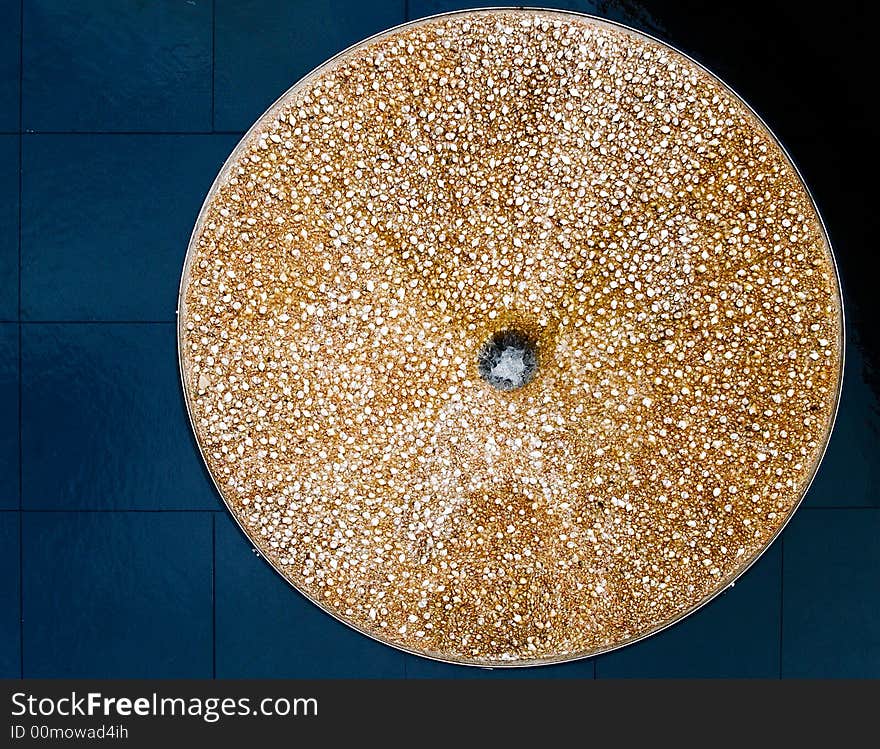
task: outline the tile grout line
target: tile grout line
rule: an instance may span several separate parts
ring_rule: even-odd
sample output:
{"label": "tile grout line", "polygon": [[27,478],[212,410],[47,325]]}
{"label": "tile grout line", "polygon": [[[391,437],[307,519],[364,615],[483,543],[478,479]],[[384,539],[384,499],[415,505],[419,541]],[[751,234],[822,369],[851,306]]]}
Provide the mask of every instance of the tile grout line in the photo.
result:
{"label": "tile grout line", "polygon": [[217,679],[216,656],[216,513],[212,512],[211,517],[212,553],[212,572],[211,585],[212,607],[212,678]]}
{"label": "tile grout line", "polygon": [[404,21],[408,22],[410,20],[410,0],[404,0],[403,4],[404,16]]}
{"label": "tile grout line", "polygon": [[783,679],[783,628],[784,606],[784,534],[779,538],[780,546],[780,593],[779,616],[779,661],[778,665],[779,671],[779,679]]}
{"label": "tile grout line", "polygon": [[24,516],[23,512],[22,461],[23,456],[22,439],[23,424],[22,417],[22,323],[22,224],[23,184],[23,63],[24,29],[24,0],[20,0],[19,73],[18,162],[18,316],[18,475],[19,511],[18,515],[19,553],[19,655],[20,677],[24,679],[24,627],[23,566],[24,562],[23,531]]}

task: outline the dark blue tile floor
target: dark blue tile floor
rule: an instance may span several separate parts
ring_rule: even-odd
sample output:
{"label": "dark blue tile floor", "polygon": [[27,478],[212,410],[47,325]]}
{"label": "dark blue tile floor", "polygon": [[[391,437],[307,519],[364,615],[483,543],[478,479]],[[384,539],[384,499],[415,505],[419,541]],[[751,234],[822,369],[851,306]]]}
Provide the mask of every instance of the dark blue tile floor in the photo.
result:
{"label": "dark blue tile floor", "polygon": [[212,117],[212,0],[189,0],[185,2],[126,0],[28,0],[24,2],[22,120],[25,130],[48,131],[176,131],[211,130]]}
{"label": "dark blue tile floor", "polygon": [[20,676],[21,663],[20,656],[21,624],[20,618],[19,525],[20,516],[18,512],[2,511],[0,515],[0,577],[0,679]]}
{"label": "dark blue tile floor", "polygon": [[784,550],[782,654],[781,665],[783,676],[797,678],[834,677],[842,674],[854,678],[877,678],[880,674],[880,630],[878,626],[880,586],[878,567],[880,560],[880,510],[853,509],[849,510],[808,510],[795,517],[786,533]]}
{"label": "dark blue tile floor", "polygon": [[20,493],[19,484],[19,378],[19,326],[13,323],[0,323],[0,510],[18,509]]}
{"label": "dark blue tile floor", "polygon": [[0,132],[17,132],[19,128],[20,89],[21,15],[22,4],[20,0],[0,0],[0,51]]}
{"label": "dark blue tile floor", "polygon": [[595,679],[595,659],[584,659],[564,664],[542,666],[537,668],[489,669],[461,666],[439,662],[411,655],[406,655],[406,678],[427,678],[450,679],[456,678],[477,679],[531,679],[538,678]]}
{"label": "dark blue tile floor", "polygon": [[23,566],[24,677],[174,678],[178,677],[207,678],[213,674],[212,611],[212,515],[201,513],[32,512],[24,515],[22,541],[25,552]]}
{"label": "dark blue tile floor", "polygon": [[218,130],[244,131],[289,87],[312,69],[336,53],[368,36],[405,21],[405,0],[372,0],[368,2],[313,2],[309,0],[290,0],[286,2],[271,0],[216,0],[214,84],[215,88],[214,125]]}
{"label": "dark blue tile floor", "polygon": [[3,197],[0,207],[0,321],[15,321],[18,316],[19,228],[19,202],[18,195],[19,173],[19,135],[0,135],[0,193]]}
{"label": "dark blue tile floor", "polygon": [[[556,5],[621,20],[676,43],[731,79],[791,144],[827,218],[849,297],[848,367],[839,422],[818,478],[789,530],[733,588],[681,624],[638,644],[599,658],[546,668],[490,671],[451,666],[399,653],[338,624],[294,591],[260,558],[221,507],[192,440],[178,382],[174,320],[179,272],[194,219],[213,177],[240,135],[273,100],[313,66],[357,40],[410,18],[481,3],[477,0],[380,0],[374,3],[261,0],[75,0],[0,0],[0,385],[0,676],[350,677],[473,678],[700,676],[880,676],[880,348],[874,314],[870,205],[845,170],[860,161],[841,155],[869,120],[851,105],[849,78],[812,40],[845,28],[846,14],[817,20],[770,2],[759,6],[764,23],[802,34],[804,54],[793,67],[775,37],[751,22],[749,9],[706,10],[711,4],[609,0],[557,0]],[[831,112],[848,107],[847,138],[834,138],[842,125],[812,108],[809,86],[821,82]]]}
{"label": "dark blue tile floor", "polygon": [[73,323],[33,324],[22,325],[21,373],[22,506],[27,510],[146,510],[217,509],[220,505],[194,443],[181,394],[176,359],[176,326],[172,323],[126,323],[104,324]]}
{"label": "dark blue tile floor", "polygon": [[22,223],[21,314],[23,320],[124,320],[141,321],[174,320],[180,271],[195,216],[213,180],[239,138],[227,135],[75,135],[25,135],[22,146]]}

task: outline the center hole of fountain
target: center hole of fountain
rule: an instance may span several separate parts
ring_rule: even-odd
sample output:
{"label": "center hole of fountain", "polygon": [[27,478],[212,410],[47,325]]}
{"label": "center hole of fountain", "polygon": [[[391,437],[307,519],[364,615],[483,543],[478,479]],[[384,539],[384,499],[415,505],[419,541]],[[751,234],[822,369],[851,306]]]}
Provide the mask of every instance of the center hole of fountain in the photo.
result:
{"label": "center hole of fountain", "polygon": [[537,349],[535,341],[529,336],[521,331],[513,329],[506,329],[494,333],[481,347],[478,357],[478,367],[480,376],[494,388],[504,391],[517,389],[528,383],[535,375],[537,368]]}

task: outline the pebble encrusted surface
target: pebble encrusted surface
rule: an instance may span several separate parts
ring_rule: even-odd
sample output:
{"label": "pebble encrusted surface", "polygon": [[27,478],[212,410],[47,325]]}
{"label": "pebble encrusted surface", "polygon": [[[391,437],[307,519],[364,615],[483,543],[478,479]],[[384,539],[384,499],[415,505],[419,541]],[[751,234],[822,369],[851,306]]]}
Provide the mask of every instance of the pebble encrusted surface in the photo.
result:
{"label": "pebble encrusted surface", "polygon": [[[492,11],[442,17],[403,28],[349,53],[297,86],[262,119],[228,164],[200,219],[183,280],[179,332],[185,389],[198,441],[226,502],[257,546],[295,586],[340,618],[392,644],[442,658],[489,665],[557,660],[603,651],[669,623],[726,585],[764,548],[798,503],[821,455],[835,408],[841,365],[841,312],[833,260],[810,197],[778,145],[736,97],[693,63],[657,42],[591,19],[553,12]],[[523,387],[495,389],[477,373],[480,347],[505,328],[521,331],[537,342],[537,373]]]}

